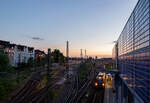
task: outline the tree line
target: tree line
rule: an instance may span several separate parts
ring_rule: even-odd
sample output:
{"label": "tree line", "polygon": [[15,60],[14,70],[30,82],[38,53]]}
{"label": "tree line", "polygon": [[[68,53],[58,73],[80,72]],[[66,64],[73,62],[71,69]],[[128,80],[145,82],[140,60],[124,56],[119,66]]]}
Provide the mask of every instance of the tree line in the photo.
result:
{"label": "tree line", "polygon": [[[18,67],[14,67],[14,69],[16,69],[21,68],[22,70],[26,68],[38,67],[46,65],[47,63],[48,56],[46,54],[44,57],[40,57],[40,55],[37,59],[31,58],[29,58],[27,63],[23,62],[22,63],[18,63]],[[55,49],[55,50],[51,52],[51,54],[50,59],[52,63],[57,63],[61,65],[63,65],[65,62],[66,58],[63,54],[59,49]],[[13,67],[10,66],[10,62],[7,54],[5,54],[2,52],[0,52],[0,72],[6,72],[11,70],[9,69]]]}

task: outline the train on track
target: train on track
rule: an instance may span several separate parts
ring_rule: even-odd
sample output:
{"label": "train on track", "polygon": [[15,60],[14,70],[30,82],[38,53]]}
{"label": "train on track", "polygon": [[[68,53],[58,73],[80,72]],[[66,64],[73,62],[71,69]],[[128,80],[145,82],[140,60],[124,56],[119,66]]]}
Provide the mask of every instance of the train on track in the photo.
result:
{"label": "train on track", "polygon": [[92,84],[94,88],[99,89],[106,87],[105,86],[104,80],[105,76],[104,78],[104,73],[102,73],[100,72],[96,77]]}

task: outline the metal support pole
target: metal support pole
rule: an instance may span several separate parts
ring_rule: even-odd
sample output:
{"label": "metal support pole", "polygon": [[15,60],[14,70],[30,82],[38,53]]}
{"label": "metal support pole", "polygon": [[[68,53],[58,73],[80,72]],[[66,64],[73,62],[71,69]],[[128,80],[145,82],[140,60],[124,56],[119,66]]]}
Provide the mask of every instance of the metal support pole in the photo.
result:
{"label": "metal support pole", "polygon": [[48,49],[48,61],[47,74],[47,80],[49,84],[50,74],[50,57],[51,49]]}
{"label": "metal support pole", "polygon": [[66,65],[67,77],[67,81],[69,78],[69,41],[67,41],[66,50]]}
{"label": "metal support pole", "polygon": [[49,103],[51,97],[49,96],[51,96],[50,93],[49,89],[50,81],[50,69],[51,63],[50,59],[51,55],[50,57],[51,51],[50,47],[48,50],[48,58],[47,56],[48,61],[47,72],[47,103]]}

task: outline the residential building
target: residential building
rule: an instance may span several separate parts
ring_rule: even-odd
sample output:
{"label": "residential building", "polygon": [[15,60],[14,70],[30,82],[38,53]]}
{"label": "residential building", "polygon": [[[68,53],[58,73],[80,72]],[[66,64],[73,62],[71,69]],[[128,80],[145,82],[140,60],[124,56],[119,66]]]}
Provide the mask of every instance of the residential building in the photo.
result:
{"label": "residential building", "polygon": [[0,51],[5,53],[8,54],[9,50],[9,48],[10,42],[6,41],[4,41],[0,40]]}
{"label": "residential building", "polygon": [[15,66],[15,50],[16,44],[9,44],[9,51],[8,55],[10,64],[13,66]]}
{"label": "residential building", "polygon": [[119,75],[121,79],[120,80],[118,90],[118,95],[120,96],[117,101],[117,103],[149,103],[150,99],[150,0],[139,0],[131,15],[126,24],[117,41],[118,49],[118,68],[120,73]]}
{"label": "residential building", "polygon": [[4,53],[8,55],[10,63],[12,66],[17,67],[18,65],[18,63],[22,63],[23,62],[27,63],[28,59],[30,58],[34,58],[34,48],[32,47],[23,46],[23,45],[10,44],[10,42],[0,40],[0,50],[4,52]]}
{"label": "residential building", "polygon": [[17,63],[22,63],[23,62],[27,63],[29,58],[33,58],[34,60],[34,48],[33,47],[29,47],[21,45],[16,45],[14,51],[14,55],[15,53],[14,58],[14,65],[16,66],[19,64]]}
{"label": "residential building", "polygon": [[45,57],[46,56],[45,52],[37,49],[36,51],[35,49],[35,58],[36,60],[41,57]]}

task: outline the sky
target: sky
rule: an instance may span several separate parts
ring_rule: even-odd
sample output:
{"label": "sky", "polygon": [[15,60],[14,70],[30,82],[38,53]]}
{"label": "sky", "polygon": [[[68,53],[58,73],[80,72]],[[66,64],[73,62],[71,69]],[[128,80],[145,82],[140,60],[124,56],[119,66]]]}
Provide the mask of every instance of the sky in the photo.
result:
{"label": "sky", "polygon": [[66,41],[69,40],[70,56],[80,56],[80,49],[87,49],[87,55],[89,56],[110,57],[112,53],[113,41],[117,40],[124,26],[135,6],[138,0],[0,0],[0,40],[4,40],[9,41],[12,43],[20,44],[34,47],[34,48],[43,50],[47,51],[47,48],[60,49],[65,55],[66,45]]}

